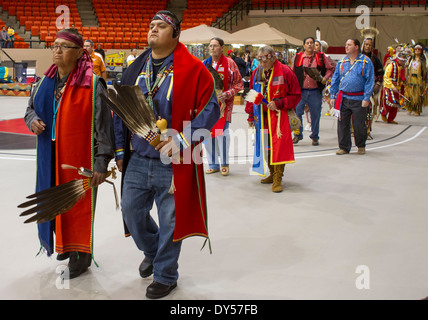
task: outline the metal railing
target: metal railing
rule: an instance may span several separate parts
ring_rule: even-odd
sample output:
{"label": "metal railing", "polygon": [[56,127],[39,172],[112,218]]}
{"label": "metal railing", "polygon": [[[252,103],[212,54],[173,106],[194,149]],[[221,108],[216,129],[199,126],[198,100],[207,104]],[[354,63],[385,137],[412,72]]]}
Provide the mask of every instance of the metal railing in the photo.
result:
{"label": "metal railing", "polygon": [[228,30],[232,30],[233,26],[233,24],[237,25],[239,21],[243,19],[245,14],[246,16],[251,8],[251,4],[253,2],[250,0],[241,0],[241,1],[226,13],[223,17],[218,19],[215,23],[212,24],[213,27],[227,31]]}
{"label": "metal railing", "polygon": [[279,1],[275,1],[276,3],[275,5],[273,1],[266,1],[260,0],[262,1],[256,1],[251,4],[252,9],[257,10],[264,10],[265,12],[269,9],[274,10],[281,10],[283,11],[293,9],[299,9],[301,12],[304,9],[319,9],[320,11],[325,8],[333,8],[341,10],[346,9],[350,10],[353,1],[345,1],[347,2],[339,1],[335,2],[334,5],[330,4],[323,5],[318,1],[306,1],[304,4],[303,0],[299,3],[295,1],[291,2],[286,0]]}
{"label": "metal railing", "polygon": [[[261,0],[259,1],[250,1],[251,10],[264,10],[265,12],[269,9],[276,10],[281,10],[283,11],[293,9],[300,9],[301,12],[305,9],[318,9],[321,11],[324,9],[329,9],[334,8],[340,11],[347,8],[349,12],[352,7],[357,7],[359,1],[337,1],[333,4],[323,4],[319,1],[307,1],[303,4],[303,0],[299,3],[295,1],[291,2],[286,0],[278,1],[271,1]],[[365,0],[367,1],[360,1],[371,8],[382,8],[393,7],[405,9],[405,7],[424,7],[427,11],[428,1],[424,0],[403,0],[397,5],[395,1],[385,0]]]}
{"label": "metal railing", "polygon": [[391,1],[381,0],[381,4],[376,4],[380,1],[370,0],[372,8],[379,7],[382,9],[388,7],[401,7],[403,11],[405,7],[421,7],[423,6],[427,11],[428,1],[424,0],[417,0],[409,1],[403,0],[398,6]]}

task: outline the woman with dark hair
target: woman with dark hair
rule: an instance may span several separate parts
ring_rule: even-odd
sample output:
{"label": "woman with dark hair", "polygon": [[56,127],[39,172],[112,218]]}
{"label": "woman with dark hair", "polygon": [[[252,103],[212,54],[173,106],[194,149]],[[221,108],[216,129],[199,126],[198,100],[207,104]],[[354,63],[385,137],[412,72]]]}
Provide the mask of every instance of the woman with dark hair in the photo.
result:
{"label": "woman with dark hair", "polygon": [[408,75],[406,91],[406,96],[409,98],[410,102],[407,106],[408,114],[414,113],[414,115],[419,116],[422,112],[422,108],[427,101],[426,96],[424,93],[424,90],[426,94],[427,82],[427,59],[424,53],[425,46],[421,43],[417,43],[414,48],[414,55],[410,57],[410,58],[407,64],[407,75]]}

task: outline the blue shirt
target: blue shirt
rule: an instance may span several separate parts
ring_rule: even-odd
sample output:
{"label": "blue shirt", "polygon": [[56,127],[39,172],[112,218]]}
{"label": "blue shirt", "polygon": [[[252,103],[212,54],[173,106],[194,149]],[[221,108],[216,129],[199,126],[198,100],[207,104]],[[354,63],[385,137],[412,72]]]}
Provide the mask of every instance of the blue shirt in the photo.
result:
{"label": "blue shirt", "polygon": [[[375,82],[374,73],[374,68],[370,58],[360,53],[352,66],[348,56],[345,57],[337,63],[331,82],[330,94],[332,99],[336,99],[339,91],[344,91],[343,98],[354,100],[361,100],[369,101],[373,91]],[[364,94],[355,96],[345,94],[348,93],[364,92]]]}
{"label": "blue shirt", "polygon": [[[201,141],[201,136],[193,133],[199,129],[212,128],[217,121],[220,109],[218,105],[217,97],[214,93],[210,101],[202,112],[190,122],[190,124],[184,127],[183,132],[186,142],[193,143]],[[172,114],[173,70],[162,83],[155,95],[153,99],[153,104],[156,116],[160,116],[167,121],[169,130],[171,127]],[[134,133],[131,143],[133,150],[143,157],[154,158],[160,158],[160,152],[158,151],[144,139]],[[151,54],[148,59],[144,64],[139,75],[134,85],[139,85],[146,98],[148,94],[148,89],[146,85],[146,77],[150,77],[150,86],[153,88],[156,79],[152,77],[154,74],[146,75],[146,67],[147,63],[151,63],[151,70],[153,70],[153,64]],[[115,127],[116,149],[124,149],[125,141],[121,129],[120,122],[115,121]],[[159,70],[158,76],[162,76],[161,70],[166,66],[166,71],[173,63],[173,53],[164,60]],[[185,148],[190,145],[182,143],[183,139],[181,135],[177,134],[172,136],[177,145]],[[116,161],[124,158],[123,152],[116,154]],[[209,130],[204,131],[209,135]]]}

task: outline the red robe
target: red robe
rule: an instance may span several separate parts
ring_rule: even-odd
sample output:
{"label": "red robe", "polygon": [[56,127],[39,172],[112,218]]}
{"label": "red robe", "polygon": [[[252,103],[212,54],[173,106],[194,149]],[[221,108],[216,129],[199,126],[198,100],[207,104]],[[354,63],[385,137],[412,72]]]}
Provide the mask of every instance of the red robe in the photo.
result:
{"label": "red robe", "polygon": [[[289,122],[287,109],[295,109],[301,98],[301,90],[295,73],[287,66],[276,60],[268,83],[267,93],[265,97],[268,102],[274,100],[277,108],[281,113],[279,118],[276,111],[272,112],[264,104],[264,128],[268,129],[269,133],[271,152],[269,163],[273,165],[292,163],[294,162],[294,152],[292,140],[291,130]],[[252,103],[247,102],[245,110],[249,114],[248,121],[253,121],[253,107]],[[254,78],[256,74],[256,69],[251,76],[250,87],[253,88]],[[279,127],[281,132],[280,138],[277,130],[278,120],[280,121]]]}
{"label": "red robe", "polygon": [[[173,169],[174,183],[176,188],[175,192],[176,220],[175,224],[174,241],[178,241],[190,236],[197,235],[208,238],[207,213],[204,173],[202,159],[202,143],[196,145],[192,145],[192,153],[196,156],[200,156],[195,164],[193,157],[191,164],[177,164],[173,165]],[[179,132],[183,132],[183,122],[190,121],[202,111],[211,99],[212,95],[215,94],[213,78],[205,66],[195,57],[189,53],[186,47],[179,42],[174,52],[174,64],[174,71],[172,120],[171,127]]]}
{"label": "red robe", "polygon": [[[93,75],[90,87],[78,86],[71,86],[67,83],[59,105],[56,117],[55,135],[56,139],[52,142],[53,118],[53,103],[56,78],[43,77],[34,97],[34,103],[35,111],[47,125],[46,130],[37,137],[37,174],[36,191],[46,190],[54,185],[51,177],[55,176],[55,185],[60,185],[75,179],[83,179],[75,170],[61,170],[61,164],[66,164],[79,167],[81,166],[92,171],[94,163],[94,114],[95,102],[94,98],[97,76]],[[56,217],[55,222],[49,221],[38,225],[40,242],[50,256],[54,251],[54,238],[53,231],[55,231],[55,248],[58,253],[78,251],[92,254],[94,205],[94,189],[86,190],[85,197],[67,212]],[[55,144],[56,155],[52,156],[52,144]],[[56,159],[53,167],[52,159]]]}
{"label": "red robe", "polygon": [[[175,202],[175,227],[173,241],[179,241],[187,237],[198,235],[208,238],[207,211],[204,174],[202,158],[202,145],[199,143],[191,145],[192,151],[191,163],[185,164],[173,164],[173,175],[175,190],[174,194]],[[183,44],[179,43],[174,52],[173,61],[174,71],[173,82],[172,115],[171,128],[182,133],[185,122],[189,122],[200,114],[209,102],[214,93],[215,95],[213,78],[208,70],[197,58],[190,54]],[[134,85],[142,66],[150,51],[148,50],[137,58],[128,69],[121,81],[122,85]],[[130,135],[129,129],[123,126],[123,133],[126,138],[123,170],[125,171],[130,155],[129,145]],[[125,227],[125,233],[129,232]],[[124,171],[121,178],[125,176]]]}
{"label": "red robe", "polygon": [[[91,87],[75,86],[66,89],[61,99],[61,104],[58,113],[56,148],[56,184],[59,185],[75,179],[83,179],[75,170],[67,170],[61,169],[61,164],[67,164],[75,166],[81,166],[93,171],[94,157],[94,108],[95,76],[94,74]],[[56,217],[56,252],[61,253],[72,251],[76,251],[92,253],[94,208],[94,189],[90,188],[86,193],[85,197],[66,213]],[[76,111],[75,105],[79,105],[79,112]]]}

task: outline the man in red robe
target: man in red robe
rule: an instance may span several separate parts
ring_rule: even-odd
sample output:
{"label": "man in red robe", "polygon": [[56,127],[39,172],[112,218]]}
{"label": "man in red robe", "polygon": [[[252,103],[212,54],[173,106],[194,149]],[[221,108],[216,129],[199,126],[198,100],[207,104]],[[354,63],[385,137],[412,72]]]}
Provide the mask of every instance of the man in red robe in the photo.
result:
{"label": "man in red robe", "polygon": [[[282,180],[285,164],[294,162],[294,151],[287,109],[295,109],[301,98],[301,89],[297,78],[293,71],[287,66],[280,63],[276,58],[273,47],[266,46],[259,49],[257,57],[260,63],[259,67],[253,71],[250,83],[250,88],[254,88],[256,83],[261,84],[261,92],[268,103],[263,105],[263,128],[268,130],[268,135],[266,140],[265,147],[268,151],[267,161],[270,172],[270,176],[261,180],[261,183],[272,183],[272,192],[282,192]],[[253,104],[248,102],[245,109],[249,115],[248,120],[250,126],[254,125],[254,120]]]}
{"label": "man in red robe", "polygon": [[[142,138],[131,132],[115,114],[114,120],[117,166],[122,173],[122,212],[126,228],[137,246],[143,252],[145,257],[139,267],[140,276],[145,278],[153,274],[153,282],[147,287],[146,296],[152,299],[160,298],[167,295],[177,286],[178,274],[178,260],[183,239],[195,235],[202,236],[208,240],[207,209],[203,165],[201,157],[202,147],[200,143],[202,139],[210,137],[210,130],[219,119],[220,109],[214,89],[214,81],[209,71],[200,61],[189,53],[183,44],[179,42],[180,24],[176,16],[168,11],[160,11],[155,15],[150,24],[148,35],[149,49],[139,56],[125,72],[121,82],[122,85],[138,85],[152,106],[156,116],[165,119],[168,124],[168,139],[162,142],[155,148]],[[156,202],[159,225],[149,216],[154,202]],[[165,157],[176,156],[179,152],[183,161],[179,163],[166,161]]]}

